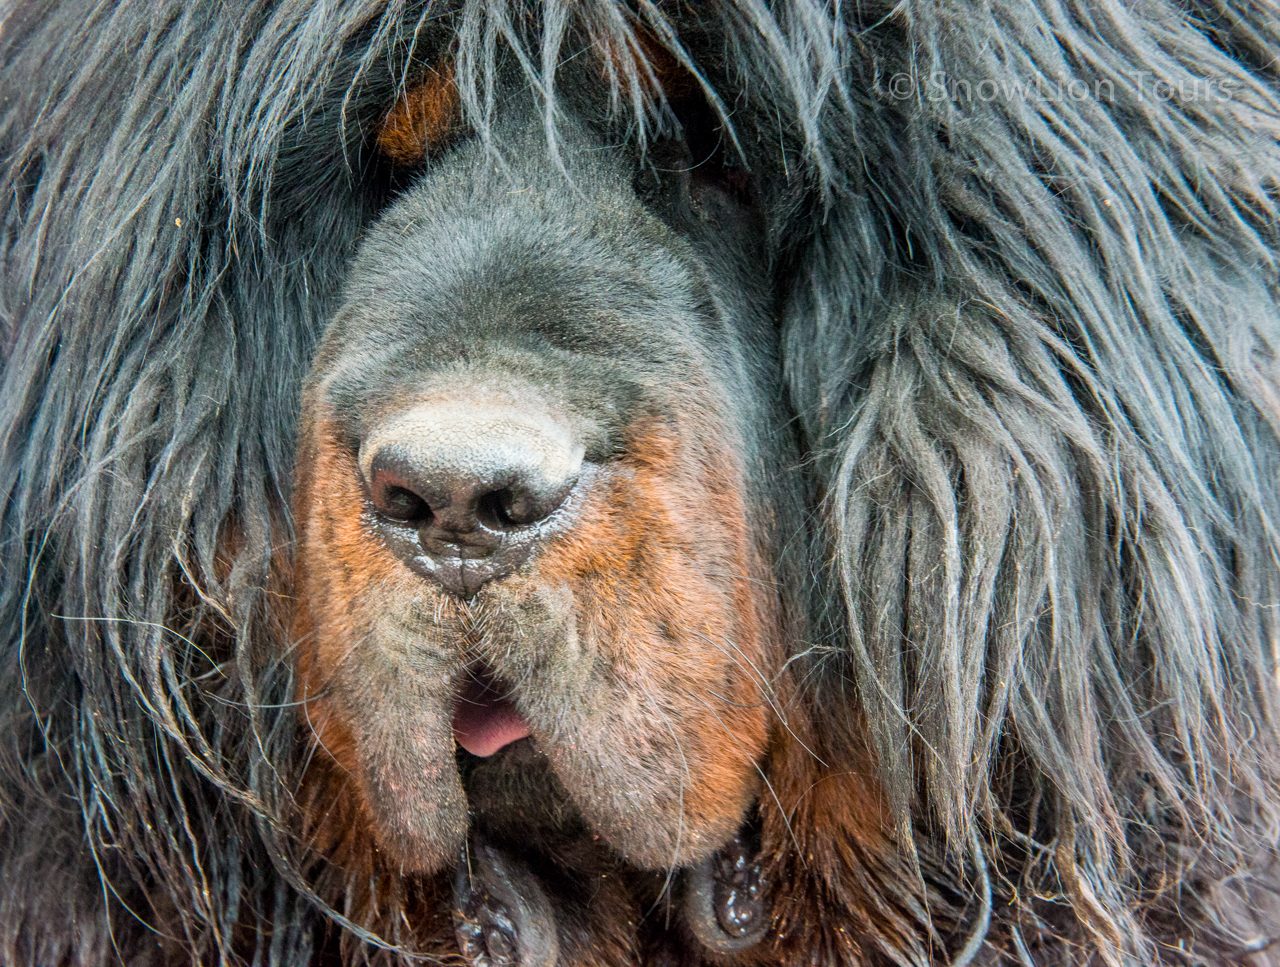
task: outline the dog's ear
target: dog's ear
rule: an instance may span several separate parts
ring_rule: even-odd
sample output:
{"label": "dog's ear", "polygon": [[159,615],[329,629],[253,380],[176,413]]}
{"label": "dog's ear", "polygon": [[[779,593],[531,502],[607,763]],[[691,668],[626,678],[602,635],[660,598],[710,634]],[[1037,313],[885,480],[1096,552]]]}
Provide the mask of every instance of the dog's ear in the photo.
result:
{"label": "dog's ear", "polygon": [[401,97],[386,114],[379,125],[376,141],[379,152],[395,164],[409,166],[419,164],[443,147],[456,129],[461,118],[461,105],[452,59],[445,59],[430,69],[419,83],[406,89]]}

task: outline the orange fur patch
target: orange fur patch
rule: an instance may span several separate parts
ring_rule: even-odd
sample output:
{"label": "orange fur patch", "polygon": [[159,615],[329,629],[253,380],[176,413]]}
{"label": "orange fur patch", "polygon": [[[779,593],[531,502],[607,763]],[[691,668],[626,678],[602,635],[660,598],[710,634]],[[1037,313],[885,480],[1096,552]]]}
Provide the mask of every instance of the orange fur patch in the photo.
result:
{"label": "orange fur patch", "polygon": [[316,847],[341,866],[367,870],[376,850],[371,833],[372,821],[360,782],[357,749],[349,727],[326,696],[334,676],[341,673],[350,643],[362,634],[358,604],[364,589],[374,582],[404,580],[398,564],[380,549],[360,523],[364,500],[354,459],[338,444],[332,427],[324,423],[305,429],[297,470],[294,506],[299,538],[295,562],[295,591],[302,606],[295,608],[291,632],[298,675],[296,698],[304,712],[315,754],[299,798],[308,824],[306,834]]}
{"label": "orange fur patch", "polygon": [[431,70],[420,84],[407,90],[403,97],[390,109],[380,124],[376,142],[379,151],[396,164],[411,165],[418,163],[445,144],[461,117],[461,105],[452,62],[447,60]]}
{"label": "orange fur patch", "polygon": [[[573,588],[583,625],[594,630],[595,641],[613,644],[608,656],[619,679],[641,685],[663,698],[679,717],[685,754],[700,772],[696,788],[686,789],[685,811],[714,827],[736,826],[758,789],[757,763],[764,755],[773,719],[767,698],[783,659],[775,597],[767,569],[755,554],[737,468],[728,448],[698,448],[665,423],[649,420],[631,430],[621,465],[625,469],[592,492],[586,510],[571,531],[542,550],[536,579],[551,585],[563,583]],[[708,438],[725,438],[728,433],[709,433]],[[687,426],[702,425],[692,417]]]}

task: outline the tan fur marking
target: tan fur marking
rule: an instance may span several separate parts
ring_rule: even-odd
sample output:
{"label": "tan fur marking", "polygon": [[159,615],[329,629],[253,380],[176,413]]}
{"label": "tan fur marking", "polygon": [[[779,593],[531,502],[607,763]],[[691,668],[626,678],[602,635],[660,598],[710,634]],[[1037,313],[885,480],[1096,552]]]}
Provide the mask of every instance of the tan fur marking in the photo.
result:
{"label": "tan fur marking", "polygon": [[429,71],[421,83],[407,90],[404,95],[388,112],[380,124],[376,142],[379,151],[396,164],[411,165],[419,163],[445,143],[461,117],[461,106],[452,62],[447,60]]}
{"label": "tan fur marking", "polygon": [[315,754],[299,799],[305,813],[308,839],[341,866],[366,870],[376,850],[371,834],[372,822],[359,778],[359,763],[352,732],[326,695],[335,676],[341,674],[351,642],[362,636],[361,616],[354,604],[368,585],[403,580],[401,568],[360,524],[364,502],[354,461],[338,442],[333,428],[324,423],[304,429],[293,505],[299,538],[295,564],[295,588],[304,605],[295,609],[291,637],[295,645],[298,700],[304,710]]}
{"label": "tan fur marking", "polygon": [[633,428],[623,463],[629,473],[616,477],[592,496],[590,504],[569,535],[545,548],[539,560],[538,579],[573,586],[583,625],[595,628],[597,641],[611,643],[610,656],[620,679],[636,681],[669,701],[680,722],[686,756],[698,764],[699,782],[685,793],[685,812],[716,825],[735,825],[758,787],[755,764],[765,752],[772,716],[763,695],[773,684],[757,679],[778,669],[783,659],[770,580],[753,551],[737,469],[725,450],[701,451],[657,421]]}

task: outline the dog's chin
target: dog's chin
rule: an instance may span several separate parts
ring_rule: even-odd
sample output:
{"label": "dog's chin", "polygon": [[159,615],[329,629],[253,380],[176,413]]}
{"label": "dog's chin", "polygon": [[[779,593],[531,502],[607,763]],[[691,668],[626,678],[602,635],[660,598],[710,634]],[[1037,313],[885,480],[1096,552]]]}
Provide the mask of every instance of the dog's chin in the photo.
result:
{"label": "dog's chin", "polygon": [[[756,756],[710,757],[695,730],[686,727],[672,738],[639,722],[631,691],[590,682],[586,688],[512,689],[501,676],[475,665],[431,675],[421,669],[402,675],[396,700],[346,719],[360,729],[353,743],[341,742],[342,731],[317,733],[326,752],[351,754],[336,763],[341,774],[358,776],[379,853],[397,869],[427,874],[453,868],[467,839],[475,837],[526,853],[555,857],[581,842],[635,871],[662,871],[693,866],[707,859],[737,834],[757,795]],[[346,675],[329,695],[355,689],[351,681],[378,681],[376,670],[390,663],[372,662],[361,675]],[[339,721],[325,712],[330,695],[312,702],[314,724]],[[685,756],[673,759],[667,744]]]}
{"label": "dog's chin", "polygon": [[[692,829],[697,820],[690,816],[672,818],[661,812],[633,813],[620,823],[615,817],[625,814],[636,781],[634,777],[593,775],[591,801],[583,803],[584,793],[568,786],[557,771],[565,752],[544,749],[537,738],[530,735],[508,743],[492,753],[477,756],[459,744],[454,752],[468,813],[468,837],[504,846],[527,856],[542,856],[563,864],[568,857],[585,851],[638,870],[668,870],[696,865],[714,854],[737,834],[752,803],[744,802],[742,811],[703,818],[702,828]],[[602,824],[597,818],[610,817]]]}
{"label": "dog's chin", "polygon": [[[727,955],[751,948],[763,938],[768,927],[769,890],[761,855],[759,815],[754,808],[735,820],[736,828],[722,842],[706,842],[706,855],[691,862],[670,863],[648,872],[625,862],[583,816],[534,738],[527,736],[482,759],[459,748],[457,761],[470,807],[471,825],[467,850],[469,877],[474,878],[474,866],[488,864],[507,879],[518,869],[525,896],[514,904],[517,912],[530,905],[526,897],[544,898],[562,912],[582,906],[581,897],[592,894],[611,875],[629,884],[637,911],[674,901],[689,934],[709,951]],[[537,938],[529,940],[517,929],[512,943],[538,947]]]}

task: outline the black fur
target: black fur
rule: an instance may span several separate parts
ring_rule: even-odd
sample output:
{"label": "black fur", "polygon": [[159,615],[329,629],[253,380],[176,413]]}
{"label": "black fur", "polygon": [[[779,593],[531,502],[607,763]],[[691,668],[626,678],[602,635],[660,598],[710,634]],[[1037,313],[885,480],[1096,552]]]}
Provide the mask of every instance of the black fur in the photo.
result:
{"label": "black fur", "polygon": [[501,65],[523,74],[543,98],[548,158],[556,155],[561,64],[592,44],[613,43],[612,122],[638,154],[674,133],[678,115],[647,81],[641,50],[667,49],[694,74],[727,163],[751,171],[770,254],[758,268],[777,292],[784,383],[807,454],[793,471],[809,496],[812,630],[793,652],[829,729],[866,728],[903,865],[859,888],[884,899],[888,928],[856,955],[866,963],[920,963],[943,952],[988,963],[1272,963],[1279,928],[1277,706],[1280,586],[1280,312],[1277,308],[1280,11],[1268,4],[919,3],[838,6],[805,0],[658,6],[620,3],[122,3],[25,3],[4,13],[0,114],[4,196],[0,249],[0,630],[0,960],[7,964],[308,963],[337,931],[367,940],[359,956],[394,959],[394,914],[352,923],[330,872],[291,836],[291,796],[301,763],[286,638],[271,599],[289,586],[291,473],[301,385],[364,232],[413,178],[375,154],[374,128],[419,69],[455,52],[466,125],[487,145]]}

